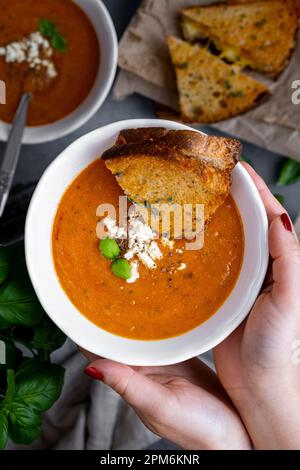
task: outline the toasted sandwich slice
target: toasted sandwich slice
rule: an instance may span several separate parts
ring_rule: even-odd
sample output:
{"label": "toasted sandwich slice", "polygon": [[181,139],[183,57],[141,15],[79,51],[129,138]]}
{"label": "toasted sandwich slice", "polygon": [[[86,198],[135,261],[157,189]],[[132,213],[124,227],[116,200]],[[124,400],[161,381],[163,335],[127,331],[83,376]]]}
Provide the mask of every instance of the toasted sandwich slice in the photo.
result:
{"label": "toasted sandwich slice", "polygon": [[209,222],[217,209],[225,200],[229,193],[231,181],[231,172],[235,166],[241,153],[242,147],[238,141],[234,139],[209,136],[191,131],[168,130],[160,128],[147,128],[145,129],[134,129],[122,131],[115,145],[104,153],[102,157],[107,167],[116,177],[119,184],[127,196],[136,203],[151,209],[154,204],[175,203],[180,205],[187,204],[204,204],[205,223]]}
{"label": "toasted sandwich slice", "polygon": [[213,123],[236,116],[250,109],[256,105],[263,94],[267,93],[268,89],[263,84],[240,72],[238,67],[226,63],[211,53],[207,49],[170,36],[168,42],[172,60],[176,73],[182,119],[187,122]]}
{"label": "toasted sandwich slice", "polygon": [[297,31],[299,24],[299,5],[298,0],[257,0],[240,3],[223,4],[187,8],[182,10],[182,25],[183,35],[186,40],[191,41],[208,38],[221,53],[221,57],[244,66],[248,66],[255,70],[265,73],[275,77],[282,71],[287,64],[295,45]]}

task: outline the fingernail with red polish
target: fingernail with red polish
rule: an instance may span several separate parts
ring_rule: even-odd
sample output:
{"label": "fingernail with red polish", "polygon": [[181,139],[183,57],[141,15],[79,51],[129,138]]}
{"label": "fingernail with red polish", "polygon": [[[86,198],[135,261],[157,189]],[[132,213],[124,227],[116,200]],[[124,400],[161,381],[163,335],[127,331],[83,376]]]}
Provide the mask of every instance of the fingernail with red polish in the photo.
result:
{"label": "fingernail with red polish", "polygon": [[93,367],[87,367],[84,371],[85,374],[94,379],[98,380],[103,381],[104,377],[103,373],[97,369]]}
{"label": "fingernail with red polish", "polygon": [[283,213],[281,216],[281,220],[283,224],[283,225],[287,231],[292,232],[292,224],[290,219],[287,213]]}

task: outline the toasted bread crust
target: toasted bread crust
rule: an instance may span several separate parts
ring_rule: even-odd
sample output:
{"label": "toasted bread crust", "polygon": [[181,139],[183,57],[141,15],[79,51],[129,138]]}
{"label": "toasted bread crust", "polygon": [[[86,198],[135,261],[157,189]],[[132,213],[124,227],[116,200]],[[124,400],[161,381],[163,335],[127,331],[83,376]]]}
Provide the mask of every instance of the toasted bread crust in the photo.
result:
{"label": "toasted bread crust", "polygon": [[116,144],[122,144],[131,143],[148,140],[159,138],[164,136],[167,134],[168,130],[164,128],[156,127],[148,127],[150,128],[127,129],[121,131],[118,137]]}
{"label": "toasted bread crust", "polygon": [[181,204],[205,204],[205,222],[209,222],[217,209],[225,200],[229,193],[231,181],[231,173],[238,160],[242,150],[242,146],[237,140],[204,135],[196,132],[183,130],[168,130],[160,128],[148,128],[144,129],[134,129],[121,131],[116,144],[101,155],[108,169],[116,176],[117,180],[124,191],[131,199],[140,204],[147,202],[147,207],[158,202],[163,203],[171,200],[175,203]]}
{"label": "toasted bread crust", "polygon": [[118,137],[116,145],[106,151],[102,156],[103,161],[122,157],[143,156],[151,156],[166,159],[179,159],[184,156],[213,164],[218,168],[232,170],[239,159],[241,152],[241,145],[239,141],[235,139],[211,136],[192,131],[186,130],[179,131],[175,130],[168,130],[161,128],[144,128],[140,129],[132,129],[121,131]]}

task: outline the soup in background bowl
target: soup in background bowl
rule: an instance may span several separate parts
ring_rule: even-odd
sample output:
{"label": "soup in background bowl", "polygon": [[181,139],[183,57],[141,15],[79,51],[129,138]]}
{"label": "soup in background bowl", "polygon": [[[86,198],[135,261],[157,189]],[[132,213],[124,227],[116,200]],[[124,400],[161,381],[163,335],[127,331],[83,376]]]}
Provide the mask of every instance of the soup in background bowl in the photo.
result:
{"label": "soup in background bowl", "polygon": [[32,94],[28,112],[27,123],[23,143],[38,143],[60,137],[74,130],[86,122],[96,111],[107,96],[115,74],[117,58],[117,40],[113,24],[105,7],[99,0],[45,0],[38,2],[31,0],[0,0],[0,9],[2,13],[0,20],[0,79],[5,82],[6,94],[6,103],[0,107],[0,139],[6,140],[10,126],[23,92],[27,92]]}
{"label": "soup in background bowl", "polygon": [[[163,365],[182,361],[209,350],[231,333],[247,315],[260,290],[268,265],[267,221],[266,214],[258,193],[250,177],[239,163],[233,171],[231,194],[225,204],[229,207],[220,208],[210,228],[212,237],[230,214],[233,221],[227,226],[227,245],[220,259],[216,258],[216,264],[226,264],[226,254],[233,235],[237,236],[239,247],[243,246],[242,225],[244,229],[244,257],[241,249],[237,250],[237,261],[232,282],[224,296],[215,296],[212,310],[207,309],[205,318],[197,317],[195,294],[199,303],[210,286],[201,284],[201,277],[205,276],[204,272],[197,277],[197,282],[189,284],[191,291],[187,291],[186,316],[191,312],[190,319],[184,319],[182,310],[173,325],[171,316],[173,305],[172,293],[162,301],[169,316],[161,330],[157,322],[155,331],[150,328],[151,320],[143,330],[137,316],[132,315],[137,327],[129,333],[121,329],[129,326],[128,322],[115,328],[110,324],[96,324],[93,315],[81,314],[82,307],[70,292],[66,293],[62,286],[68,279],[68,268],[66,261],[66,277],[64,282],[60,271],[60,282],[53,257],[52,244],[60,219],[55,220],[58,210],[63,212],[64,203],[72,205],[72,190],[76,191],[76,185],[80,187],[87,175],[86,185],[98,183],[89,179],[89,172],[100,180],[98,187],[88,195],[87,188],[82,193],[84,204],[90,196],[95,204],[102,191],[111,192],[111,197],[115,198],[120,190],[110,174],[106,174],[101,162],[96,158],[113,144],[120,130],[127,128],[150,127],[164,127],[170,129],[190,129],[174,122],[155,120],[130,120],[109,125],[84,136],[69,147],[52,163],[43,176],[32,199],[27,218],[25,240],[27,265],[32,282],[43,307],[55,323],[74,341],[82,347],[96,354],[118,361],[134,365]],[[70,255],[76,248],[76,243],[86,246],[85,253],[79,252],[77,267],[82,293],[92,294],[87,286],[92,281],[86,275],[88,262],[93,264],[93,281],[101,290],[101,281],[107,281],[108,274],[102,264],[95,233],[83,237],[83,242],[77,231],[81,225],[66,224],[70,231],[70,245],[57,245],[58,250],[67,249]],[[115,289],[120,288],[124,281],[111,277],[103,300],[108,306],[119,302]],[[166,293],[164,282],[158,280],[156,306]],[[89,227],[89,218],[96,222],[96,215],[87,211],[80,230]],[[130,319],[130,312],[135,310],[127,305],[131,295],[128,288],[126,296],[125,317]],[[140,302],[145,295],[138,290],[143,287],[136,287],[135,296]],[[183,283],[184,271],[180,271],[179,283]],[[182,297],[178,288],[177,304]],[[134,286],[141,286],[142,278]],[[221,265],[220,275],[224,274]]]}

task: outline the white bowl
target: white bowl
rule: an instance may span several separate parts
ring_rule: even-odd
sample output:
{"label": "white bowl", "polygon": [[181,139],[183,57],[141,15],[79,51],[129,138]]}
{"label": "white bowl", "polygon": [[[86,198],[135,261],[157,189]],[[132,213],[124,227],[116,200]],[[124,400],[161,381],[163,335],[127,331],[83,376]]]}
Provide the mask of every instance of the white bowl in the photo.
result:
{"label": "white bowl", "polygon": [[231,294],[215,315],[203,324],[180,336],[163,340],[147,341],[127,339],[109,333],[96,326],[77,310],[63,290],[56,275],[52,256],[51,241],[52,228],[58,205],[66,188],[85,167],[113,144],[120,130],[127,128],[150,127],[164,127],[170,129],[191,129],[186,126],[163,120],[137,119],[114,123],[94,131],[80,138],[59,155],[46,171],[40,181],[32,198],[26,221],[25,238],[26,261],[30,277],[42,306],[59,328],[76,343],[85,349],[104,357],[132,365],[162,365],[180,362],[205,352],[215,346],[223,340],[245,319],[259,292],[266,273],[268,262],[268,224],[266,214],[258,192],[250,177],[239,162],[233,172],[232,194],[239,209],[244,224],[245,244],[245,255],[240,275],[235,287]]}
{"label": "white bowl", "polygon": [[[23,139],[23,144],[38,144],[60,138],[74,131],[86,123],[96,112],[103,103],[107,96],[112,86],[116,71],[118,56],[118,45],[117,38],[113,22],[106,8],[101,0],[73,0],[88,16],[95,29],[100,45],[101,52],[100,65],[97,77],[93,87],[89,94],[79,107],[66,117],[48,125],[29,127],[25,128]],[[0,120],[0,141],[6,141],[8,137],[11,126]]]}

